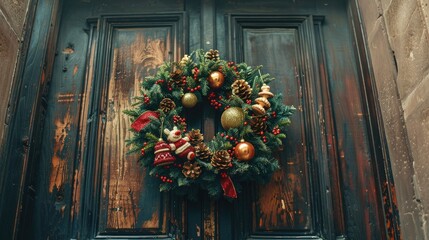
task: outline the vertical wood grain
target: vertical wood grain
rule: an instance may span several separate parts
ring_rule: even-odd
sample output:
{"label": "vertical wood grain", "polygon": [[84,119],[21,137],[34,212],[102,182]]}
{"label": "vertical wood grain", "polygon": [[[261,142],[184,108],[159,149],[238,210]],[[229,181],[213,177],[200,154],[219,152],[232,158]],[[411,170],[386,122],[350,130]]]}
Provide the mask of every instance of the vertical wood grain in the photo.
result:
{"label": "vertical wood grain", "polygon": [[298,110],[292,119],[293,124],[287,133],[288,137],[285,148],[279,159],[281,170],[275,173],[270,183],[259,187],[254,217],[256,231],[291,230],[311,230],[311,204],[309,184],[309,173],[307,169],[305,130],[302,113],[303,109],[301,92],[302,88],[299,75],[299,62],[297,54],[299,51],[297,31],[293,29],[266,28],[262,29],[244,29],[243,37],[244,43],[244,60],[251,65],[260,64],[264,66],[263,73],[270,73],[277,79],[269,84],[276,94],[284,94],[284,104],[295,105]]}
{"label": "vertical wood grain", "polygon": [[146,171],[139,166],[137,154],[127,155],[128,148],[125,144],[125,140],[131,138],[133,134],[129,131],[130,117],[122,113],[123,110],[132,108],[133,96],[140,94],[140,84],[145,77],[155,73],[157,67],[167,60],[172,49],[171,42],[171,33],[169,28],[149,28],[118,29],[113,32],[110,74],[107,95],[107,111],[103,143],[102,164],[102,202],[100,216],[100,231],[107,231],[111,229],[153,229],[157,231],[161,226],[165,212],[161,211],[161,197],[155,180],[147,175]]}

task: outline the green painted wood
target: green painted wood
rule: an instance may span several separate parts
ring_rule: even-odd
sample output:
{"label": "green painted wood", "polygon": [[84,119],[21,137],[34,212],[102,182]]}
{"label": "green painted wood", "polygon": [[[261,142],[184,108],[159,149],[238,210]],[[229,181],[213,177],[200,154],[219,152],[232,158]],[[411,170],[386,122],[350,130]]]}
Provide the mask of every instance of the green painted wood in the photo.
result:
{"label": "green painted wood", "polygon": [[30,207],[38,193],[33,185],[32,171],[37,165],[30,154],[37,152],[40,125],[34,123],[34,119],[43,116],[42,98],[50,76],[49,72],[52,68],[47,66],[52,64],[53,49],[46,50],[49,44],[55,44],[55,39],[51,39],[57,19],[56,14],[58,10],[56,6],[58,2],[53,0],[42,0],[38,1],[31,1],[29,16],[32,21],[28,26],[29,33],[24,36],[28,38],[24,43],[23,54],[18,68],[16,84],[13,88],[15,92],[11,94],[9,125],[6,129],[5,137],[6,141],[2,149],[0,164],[0,190],[1,194],[0,201],[0,231],[3,239],[12,239],[17,237],[19,232],[26,231],[18,224],[22,217],[27,217],[26,213],[21,216],[22,204]]}

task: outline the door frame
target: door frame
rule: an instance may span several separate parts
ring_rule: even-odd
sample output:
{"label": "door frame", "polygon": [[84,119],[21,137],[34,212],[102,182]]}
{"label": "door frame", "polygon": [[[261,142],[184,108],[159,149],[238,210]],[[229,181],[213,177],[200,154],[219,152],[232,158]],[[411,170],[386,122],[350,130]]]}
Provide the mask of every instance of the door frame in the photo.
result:
{"label": "door frame", "polygon": [[[47,107],[46,97],[48,93],[54,59],[62,7],[60,0],[30,0],[29,10],[25,36],[22,48],[23,53],[20,57],[9,102],[10,110],[9,123],[5,129],[4,143],[1,150],[0,185],[0,192],[5,193],[0,196],[0,211],[1,219],[0,230],[4,237],[12,239],[19,237],[19,231],[27,230],[20,227],[32,225],[26,224],[32,212],[31,200],[37,195],[32,185],[37,174],[38,159],[40,142],[45,114]],[[360,96],[363,100],[365,121],[368,125],[368,133],[373,167],[377,184],[377,190],[380,219],[385,230],[383,238],[400,239],[399,216],[394,194],[393,175],[391,171],[388,147],[376,88],[375,79],[371,64],[365,30],[362,24],[360,11],[357,0],[348,0],[348,13],[350,28],[354,37],[356,61],[359,65],[359,78],[362,91]],[[212,48],[215,37],[213,30],[207,29],[200,45]],[[215,4],[215,0],[209,0],[201,4],[201,12],[208,12]],[[206,23],[214,22],[214,17],[207,16],[202,20]],[[23,207],[27,210],[22,212]]]}

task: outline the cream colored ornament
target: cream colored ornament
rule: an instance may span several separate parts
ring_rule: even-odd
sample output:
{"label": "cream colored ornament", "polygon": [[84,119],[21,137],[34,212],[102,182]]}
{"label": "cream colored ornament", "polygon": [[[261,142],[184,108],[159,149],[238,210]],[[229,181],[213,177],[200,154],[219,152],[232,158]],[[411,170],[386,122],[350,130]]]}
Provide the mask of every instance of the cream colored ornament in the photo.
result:
{"label": "cream colored ornament", "polygon": [[255,99],[256,104],[252,105],[252,109],[256,115],[263,115],[266,113],[266,109],[269,109],[271,105],[269,101],[268,102],[268,98],[272,98],[274,95],[274,94],[270,92],[270,88],[268,85],[264,84],[263,85],[261,88],[261,92],[258,93],[259,97]]}

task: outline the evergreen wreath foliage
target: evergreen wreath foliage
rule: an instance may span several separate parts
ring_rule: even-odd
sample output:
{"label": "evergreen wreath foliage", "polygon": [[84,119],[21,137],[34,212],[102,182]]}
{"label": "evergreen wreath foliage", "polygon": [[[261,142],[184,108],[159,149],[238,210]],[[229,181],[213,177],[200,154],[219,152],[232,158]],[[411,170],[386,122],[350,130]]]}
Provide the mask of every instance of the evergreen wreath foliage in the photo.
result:
{"label": "evergreen wreath foliage", "polygon": [[[287,126],[291,123],[290,118],[294,111],[294,107],[283,104],[282,96],[278,93],[269,99],[270,106],[263,115],[257,115],[252,108],[256,99],[260,97],[261,87],[274,79],[268,74],[260,74],[261,66],[255,67],[249,66],[245,63],[236,63],[220,59],[217,50],[211,50],[207,53],[202,50],[198,50],[183,58],[180,62],[166,62],[160,66],[155,75],[144,79],[141,85],[141,94],[135,98],[134,108],[124,111],[134,123],[142,114],[149,111],[155,112],[157,116],[151,115],[147,124],[138,131],[131,129],[134,133],[132,138],[127,140],[131,152],[141,152],[139,160],[150,176],[160,179],[159,191],[172,191],[177,194],[194,198],[200,189],[205,189],[210,196],[219,197],[224,193],[221,182],[222,178],[228,176],[239,193],[241,188],[241,183],[253,181],[259,183],[268,182],[273,172],[279,168],[278,160],[274,156],[275,152],[282,148],[283,141],[286,137]],[[198,146],[198,141],[191,142],[199,151],[201,155],[190,161],[176,157],[177,161],[168,165],[154,165],[155,154],[155,147],[161,138],[168,143],[167,137],[163,132],[164,128],[171,129],[175,126],[182,131],[183,137],[188,134],[186,120],[182,115],[183,106],[182,98],[185,93],[193,93],[197,97],[199,104],[206,101],[215,109],[221,112],[228,108],[235,107],[241,108],[244,113],[244,121],[240,126],[216,133],[212,140],[204,143],[206,148]],[[248,161],[239,161],[234,153],[234,148],[242,139],[253,145],[255,150],[254,157]],[[231,156],[231,162],[225,170],[212,163],[215,153],[224,150]],[[208,81],[209,76],[214,70],[222,73],[224,77],[224,83],[220,88],[212,89]],[[233,83],[240,79],[245,80],[252,89],[240,86],[248,92],[244,94],[233,94]],[[184,170],[197,166],[192,176],[185,176]],[[172,102],[164,101],[160,110],[160,102],[168,97]],[[236,91],[242,91],[234,86]],[[174,156],[174,151],[170,152]]]}

